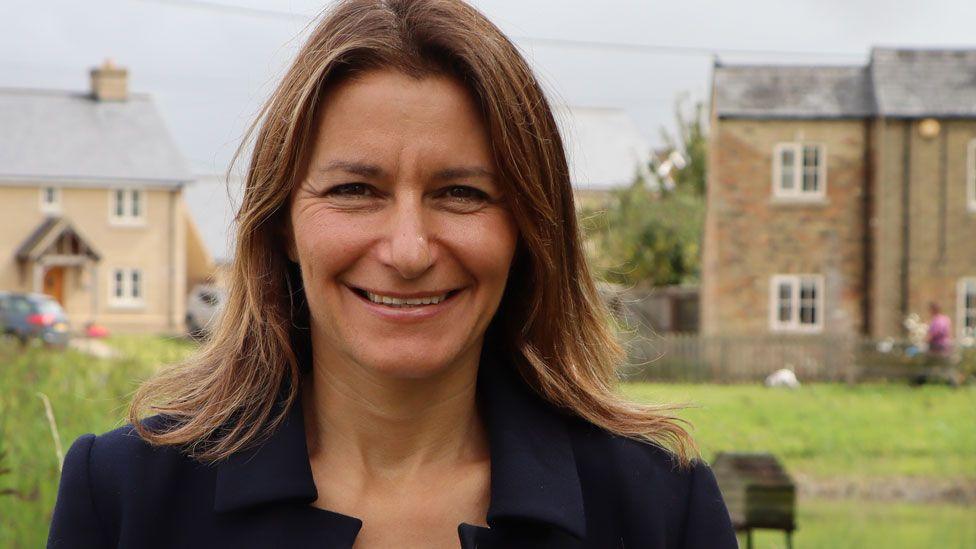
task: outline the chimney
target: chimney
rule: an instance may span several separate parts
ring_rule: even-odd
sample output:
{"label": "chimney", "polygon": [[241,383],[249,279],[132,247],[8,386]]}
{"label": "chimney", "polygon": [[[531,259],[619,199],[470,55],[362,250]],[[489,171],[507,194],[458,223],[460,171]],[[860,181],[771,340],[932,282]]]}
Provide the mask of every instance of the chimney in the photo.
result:
{"label": "chimney", "polygon": [[111,59],[106,59],[102,65],[91,70],[91,89],[92,97],[98,101],[125,101],[128,97],[127,72],[125,68],[116,66]]}

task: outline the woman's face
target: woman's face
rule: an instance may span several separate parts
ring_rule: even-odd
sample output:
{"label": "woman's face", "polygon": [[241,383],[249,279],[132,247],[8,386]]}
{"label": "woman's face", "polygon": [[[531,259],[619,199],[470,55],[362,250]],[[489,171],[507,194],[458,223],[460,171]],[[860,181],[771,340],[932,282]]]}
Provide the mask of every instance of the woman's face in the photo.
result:
{"label": "woman's face", "polygon": [[320,113],[305,177],[291,194],[290,217],[293,238],[287,247],[291,260],[299,262],[310,312],[315,356],[399,377],[425,377],[473,359],[476,364],[484,334],[501,300],[519,234],[495,173],[488,136],[477,107],[468,91],[451,77],[432,76],[418,80],[392,70],[376,70],[346,80],[328,93]]}

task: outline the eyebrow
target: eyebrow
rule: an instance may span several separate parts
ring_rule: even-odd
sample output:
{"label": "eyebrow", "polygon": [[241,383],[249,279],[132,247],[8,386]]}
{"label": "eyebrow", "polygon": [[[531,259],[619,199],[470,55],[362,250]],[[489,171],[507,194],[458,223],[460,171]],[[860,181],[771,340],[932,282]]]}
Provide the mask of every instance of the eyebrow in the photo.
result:
{"label": "eyebrow", "polygon": [[353,161],[336,160],[323,167],[320,167],[316,170],[320,173],[325,173],[333,171],[341,171],[365,177],[380,177],[384,172],[379,166]]}
{"label": "eyebrow", "polygon": [[[355,161],[336,160],[316,170],[320,173],[325,173],[333,171],[342,171],[356,175],[375,178],[383,176],[385,172],[382,168],[376,165]],[[444,181],[473,178],[494,178],[494,174],[489,170],[480,166],[462,166],[446,168],[433,173],[433,179]]]}

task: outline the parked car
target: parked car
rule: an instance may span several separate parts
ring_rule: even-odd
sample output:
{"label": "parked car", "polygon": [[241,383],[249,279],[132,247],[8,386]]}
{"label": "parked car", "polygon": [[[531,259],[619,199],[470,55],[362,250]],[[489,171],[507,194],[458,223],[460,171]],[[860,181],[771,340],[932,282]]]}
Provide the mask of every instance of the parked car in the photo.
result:
{"label": "parked car", "polygon": [[189,334],[194,337],[201,337],[209,335],[214,322],[222,309],[226,298],[226,291],[222,288],[213,284],[198,284],[193,287],[189,295],[187,304],[186,323]]}
{"label": "parked car", "polygon": [[0,292],[0,328],[5,336],[13,336],[25,344],[32,340],[36,339],[49,346],[65,347],[70,339],[69,320],[61,305],[51,296],[37,293],[7,292]]}

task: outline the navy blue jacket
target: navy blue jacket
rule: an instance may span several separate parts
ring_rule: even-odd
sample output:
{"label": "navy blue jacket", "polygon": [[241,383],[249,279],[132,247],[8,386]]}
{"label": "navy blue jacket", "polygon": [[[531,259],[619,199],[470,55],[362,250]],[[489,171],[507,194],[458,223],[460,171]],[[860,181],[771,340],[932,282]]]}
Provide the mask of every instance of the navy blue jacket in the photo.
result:
{"label": "navy blue jacket", "polygon": [[[653,445],[614,435],[577,418],[563,414],[534,394],[503,362],[481,362],[476,393],[489,438],[491,478],[487,528],[468,524],[457,525],[461,548],[680,548],[721,549],[738,547],[730,517],[710,467],[699,461],[692,469],[676,470],[669,454]],[[47,547],[180,547],[284,547],[351,548],[363,521],[309,505],[318,498],[309,463],[300,402],[296,399],[284,423],[264,443],[210,466],[191,459],[173,447],[150,447],[128,425],[99,436],[88,434],[76,439],[66,456]]]}

